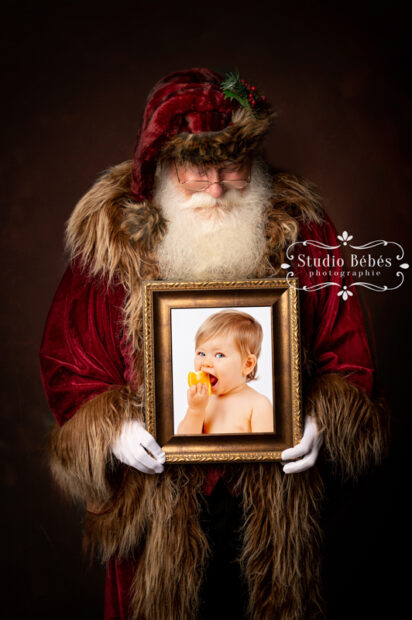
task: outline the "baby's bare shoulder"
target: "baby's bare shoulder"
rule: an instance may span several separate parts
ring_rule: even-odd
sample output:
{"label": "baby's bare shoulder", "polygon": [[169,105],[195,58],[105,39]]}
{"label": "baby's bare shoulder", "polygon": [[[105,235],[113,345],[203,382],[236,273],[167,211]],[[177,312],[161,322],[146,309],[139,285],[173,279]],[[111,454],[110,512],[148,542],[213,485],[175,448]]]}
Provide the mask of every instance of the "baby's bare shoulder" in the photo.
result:
{"label": "baby's bare shoulder", "polygon": [[252,432],[273,432],[274,425],[273,418],[273,409],[272,404],[268,398],[255,390],[253,390],[254,393],[253,398],[251,424]]}
{"label": "baby's bare shoulder", "polygon": [[263,407],[267,406],[272,407],[270,400],[264,395],[259,392],[253,388],[249,386],[248,387],[250,391],[249,393],[249,397],[255,406]]}

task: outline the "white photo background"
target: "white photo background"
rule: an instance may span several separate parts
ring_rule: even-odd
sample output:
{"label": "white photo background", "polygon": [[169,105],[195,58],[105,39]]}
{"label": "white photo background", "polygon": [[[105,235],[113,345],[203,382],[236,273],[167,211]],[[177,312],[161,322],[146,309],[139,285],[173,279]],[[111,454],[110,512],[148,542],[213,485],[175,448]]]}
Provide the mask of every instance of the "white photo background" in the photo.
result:
{"label": "white photo background", "polygon": [[171,309],[172,340],[173,397],[174,432],[177,433],[177,428],[186,413],[187,407],[188,373],[194,370],[195,344],[195,335],[198,329],[208,316],[225,309],[244,311],[254,317],[262,325],[263,335],[261,353],[258,360],[258,373],[257,378],[249,383],[252,388],[264,395],[273,403],[273,387],[271,310],[270,306],[243,307],[224,308],[220,307],[212,308]]}

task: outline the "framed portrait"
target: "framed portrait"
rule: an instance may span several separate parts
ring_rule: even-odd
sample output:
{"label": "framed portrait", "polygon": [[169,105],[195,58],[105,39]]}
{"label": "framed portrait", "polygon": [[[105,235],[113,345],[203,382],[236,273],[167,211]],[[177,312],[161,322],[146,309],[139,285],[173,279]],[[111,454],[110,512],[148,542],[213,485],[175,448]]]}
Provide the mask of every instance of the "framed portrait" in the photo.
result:
{"label": "framed portrait", "polygon": [[302,433],[301,373],[298,283],[279,278],[257,280],[192,282],[144,281],[144,349],[146,425],[166,454],[166,461],[170,463],[201,462],[244,462],[280,460],[282,451],[300,441]]}

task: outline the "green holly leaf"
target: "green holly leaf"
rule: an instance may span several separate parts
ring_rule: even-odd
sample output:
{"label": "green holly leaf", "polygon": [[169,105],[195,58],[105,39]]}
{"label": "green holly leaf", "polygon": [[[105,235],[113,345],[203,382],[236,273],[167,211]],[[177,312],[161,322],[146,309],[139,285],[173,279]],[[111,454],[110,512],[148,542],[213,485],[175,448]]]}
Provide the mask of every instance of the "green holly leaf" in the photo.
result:
{"label": "green holly leaf", "polygon": [[241,96],[237,93],[231,90],[225,89],[223,89],[223,92],[226,98],[233,99],[237,100],[242,107],[245,107],[251,109],[251,107],[247,98]]}

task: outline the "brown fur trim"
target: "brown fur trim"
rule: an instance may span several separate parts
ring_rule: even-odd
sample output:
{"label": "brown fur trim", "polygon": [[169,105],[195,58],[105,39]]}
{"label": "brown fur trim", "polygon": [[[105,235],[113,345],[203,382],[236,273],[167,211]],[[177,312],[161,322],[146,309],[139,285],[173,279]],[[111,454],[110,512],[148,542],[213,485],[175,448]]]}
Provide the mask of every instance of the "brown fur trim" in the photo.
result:
{"label": "brown fur trim", "polygon": [[167,142],[161,153],[161,159],[184,161],[199,165],[218,165],[226,160],[240,161],[254,152],[259,146],[263,138],[267,134],[272,121],[273,115],[269,113],[257,118],[245,107],[235,111],[232,117],[233,124],[220,131],[198,133],[200,134],[180,133]]}
{"label": "brown fur trim", "polygon": [[372,401],[366,393],[349,382],[342,375],[332,373],[323,375],[316,379],[310,389],[307,399],[306,408],[307,413],[316,417],[323,432],[324,446],[327,457],[340,472],[343,478],[355,478],[364,472],[371,466],[381,462],[385,454],[388,443],[388,413],[382,400]]}
{"label": "brown fur trim", "polygon": [[166,223],[159,208],[148,203],[137,204],[129,205],[125,212],[122,224],[122,229],[126,234],[135,248],[143,248],[148,252],[155,246],[157,241],[161,239],[166,229]]}
{"label": "brown fur trim", "polygon": [[93,186],[77,204],[68,222],[66,230],[66,244],[72,259],[80,259],[92,276],[104,275],[110,281],[116,276],[120,283],[130,285],[130,276],[139,277],[142,272],[142,263],[147,262],[151,247],[157,240],[165,225],[158,209],[154,206],[147,203],[137,204],[132,200],[130,195],[132,161],[127,161],[108,170]]}
{"label": "brown fur trim", "polygon": [[274,277],[279,274],[281,265],[284,261],[284,248],[288,245],[296,241],[299,230],[298,222],[285,211],[271,207],[267,211],[266,236],[266,245],[264,255],[255,275],[257,278],[264,277]]}
{"label": "brown fur trim", "polygon": [[[118,492],[106,505],[101,505],[99,511],[93,510],[89,507],[86,514],[84,525],[83,550],[89,554],[90,558],[99,557],[102,561],[106,561],[116,553],[120,559],[132,555],[138,547],[148,525],[148,515],[142,507],[139,511],[136,506],[144,506],[147,500],[156,489],[157,476],[146,476],[131,468],[123,467],[124,477]],[[120,529],[119,523],[123,524]]]}
{"label": "brown fur trim", "polygon": [[67,224],[66,231],[66,243],[72,259],[80,258],[84,265],[89,267],[91,275],[95,276],[105,272],[111,280],[122,259],[123,249],[127,252],[128,241],[121,229],[121,205],[129,199],[128,190],[130,186],[131,172],[131,162],[125,162],[104,173],[101,177],[83,197],[76,206]]}
{"label": "brown fur trim", "polygon": [[158,279],[158,269],[151,251],[154,244],[161,239],[165,227],[165,223],[158,208],[147,203],[136,204],[130,195],[132,162],[128,161],[112,168],[103,175],[78,203],[67,225],[66,242],[72,260],[80,259],[82,264],[92,277],[104,276],[109,285],[114,278],[126,289],[126,298],[124,312],[125,326],[134,350],[139,350],[139,338],[142,333],[141,314],[141,283],[143,279]]}
{"label": "brown fur trim", "polygon": [[[207,539],[199,521],[200,506],[199,499],[204,479],[204,467],[169,466],[161,476],[145,476],[130,468],[122,492],[111,510],[100,515],[88,514],[85,523],[85,546],[106,561],[115,553],[119,559],[134,557],[136,561],[136,571],[133,584],[129,617],[134,620],[154,618],[161,620],[191,620],[197,613],[199,591],[210,551]],[[314,619],[322,616],[322,599],[319,586],[320,580],[319,550],[320,532],[317,521],[323,498],[323,486],[316,468],[295,476],[286,476],[277,462],[233,467],[233,474],[238,476],[237,488],[242,492],[245,519],[242,554],[240,559],[250,590],[250,615],[253,620],[266,620],[275,617],[281,620]]]}
{"label": "brown fur trim", "polygon": [[322,200],[318,190],[315,185],[292,174],[282,172],[275,175],[274,182],[274,195],[275,207],[281,212],[286,212],[296,219],[311,222],[322,223]]}
{"label": "brown fur trim", "polygon": [[273,277],[279,274],[281,264],[284,260],[284,249],[297,240],[299,233],[299,221],[314,222],[321,223],[323,211],[321,205],[321,198],[315,186],[289,173],[277,173],[274,177],[273,195],[272,202],[268,209],[266,216],[266,245],[265,254],[257,271],[256,277]]}
{"label": "brown fur trim", "polygon": [[198,595],[209,550],[208,542],[199,522],[199,496],[204,480],[204,470],[199,467],[169,466],[161,476],[146,476],[129,467],[122,491],[111,509],[98,515],[91,513],[87,514],[85,524],[84,548],[92,554],[98,554],[104,562],[115,554],[119,559],[136,557],[136,572],[132,589],[132,599],[129,619],[154,618],[161,620],[191,620],[198,603]]}
{"label": "brown fur trim", "polygon": [[79,408],[74,416],[61,427],[55,425],[52,430],[50,439],[51,465],[52,474],[61,488],[67,493],[77,499],[84,500],[94,507],[108,502],[113,494],[113,489],[108,481],[115,465],[110,446],[116,437],[122,422],[127,419],[138,418],[142,419],[142,410],[137,396],[129,386],[109,390],[87,402]]}
{"label": "brown fur trim", "polygon": [[155,618],[159,620],[191,620],[195,615],[198,603],[198,597],[209,548],[207,539],[199,523],[199,514],[200,508],[198,498],[205,474],[201,468],[180,466],[168,468],[161,483],[150,499],[150,526],[147,531],[145,545],[139,558],[133,586],[132,608],[131,615],[132,620]]}
{"label": "brown fur trim", "polygon": [[306,618],[314,619],[323,616],[323,603],[320,591],[320,569],[319,548],[321,537],[318,519],[323,499],[323,485],[316,467],[297,475],[285,475],[279,463],[252,465],[243,468],[238,485],[242,489],[245,520],[241,562],[249,587],[249,609],[252,620],[294,620]]}

